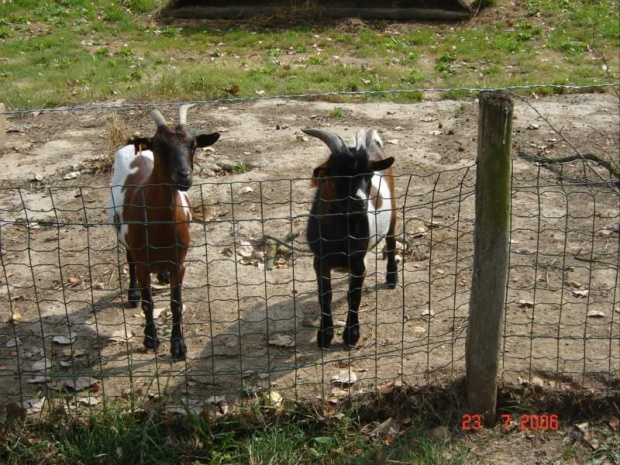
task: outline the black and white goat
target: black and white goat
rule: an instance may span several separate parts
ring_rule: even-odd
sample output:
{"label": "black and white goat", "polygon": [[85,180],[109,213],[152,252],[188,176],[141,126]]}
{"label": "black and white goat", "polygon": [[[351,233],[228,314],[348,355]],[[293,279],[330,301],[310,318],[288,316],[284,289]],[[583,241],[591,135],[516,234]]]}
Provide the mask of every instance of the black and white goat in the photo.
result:
{"label": "black and white goat", "polygon": [[157,130],[153,138],[137,138],[129,141],[127,145],[116,151],[111,184],[111,197],[108,210],[111,222],[116,226],[119,240],[126,248],[130,279],[128,295],[128,301],[131,307],[137,307],[141,297],[143,311],[146,318],[144,344],[145,348],[156,350],[159,344],[156,326],[153,316],[153,300],[151,286],[151,273],[157,273],[160,281],[169,281],[171,289],[171,308],[173,319],[170,349],[173,361],[185,359],[186,351],[182,327],[182,286],[185,269],[185,258],[190,241],[189,224],[191,217],[190,203],[187,191],[192,184],[193,157],[197,147],[211,146],[219,139],[219,133],[194,136],[186,126],[186,117],[190,104],[179,107],[179,125],[168,125],[159,111],[152,111],[151,115],[157,125]]}
{"label": "black and white goat", "polygon": [[366,253],[385,238],[387,249],[387,286],[392,289],[397,285],[397,265],[395,257],[395,242],[396,212],[392,171],[393,157],[385,157],[381,139],[375,130],[360,129],[356,134],[354,147],[348,147],[338,135],[322,130],[304,129],[305,133],[319,139],[332,151],[327,161],[313,170],[313,184],[318,188],[310,213],[307,232],[308,243],[314,255],[314,269],[317,277],[321,320],[317,336],[317,345],[322,348],[329,348],[334,335],[331,307],[332,297],[331,270],[344,270],[349,272],[348,314],[343,337],[345,344],[354,347],[360,336],[358,313],[366,270]]}

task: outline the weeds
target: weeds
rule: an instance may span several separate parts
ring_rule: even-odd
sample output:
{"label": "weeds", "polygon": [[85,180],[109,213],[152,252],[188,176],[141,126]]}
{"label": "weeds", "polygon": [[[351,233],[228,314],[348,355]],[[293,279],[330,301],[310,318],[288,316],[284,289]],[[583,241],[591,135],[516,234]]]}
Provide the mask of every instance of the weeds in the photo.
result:
{"label": "weeds", "polygon": [[331,116],[336,118],[340,118],[344,116],[344,110],[340,107],[335,107],[331,110],[330,115]]}
{"label": "weeds", "polygon": [[[477,462],[469,447],[472,436],[464,436],[459,427],[467,408],[459,382],[449,386],[420,388],[392,387],[379,393],[345,399],[338,405],[317,401],[285,402],[277,407],[255,398],[223,415],[217,414],[206,403],[201,410],[182,404],[183,408],[166,408],[164,399],[154,404],[134,402],[108,402],[103,412],[91,411],[90,416],[70,415],[58,408],[38,418],[12,420],[0,427],[0,463],[15,464],[129,463],[134,464],[206,463],[349,464],[353,465],[399,463],[458,465]],[[620,455],[620,444],[617,433],[617,396],[609,398],[562,393],[533,397],[524,390],[500,390],[498,413],[511,412],[555,411],[562,420],[562,431],[557,434],[557,455],[574,463],[614,463]],[[485,431],[480,440],[511,437],[523,442],[522,432],[509,433],[500,426]],[[553,438],[550,431],[545,440],[546,444]],[[598,419],[598,426],[587,420]]]}

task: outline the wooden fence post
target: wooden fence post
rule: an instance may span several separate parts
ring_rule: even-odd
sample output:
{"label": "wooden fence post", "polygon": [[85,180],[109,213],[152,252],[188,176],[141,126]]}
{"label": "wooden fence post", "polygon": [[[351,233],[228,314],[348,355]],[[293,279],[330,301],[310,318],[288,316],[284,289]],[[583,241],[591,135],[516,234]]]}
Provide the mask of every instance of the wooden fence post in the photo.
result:
{"label": "wooden fence post", "polygon": [[[0,148],[1,150],[4,146],[6,141],[6,117],[4,114],[0,114]],[[0,102],[0,113],[4,112],[5,108],[4,104]]]}
{"label": "wooden fence post", "polygon": [[481,414],[487,424],[494,424],[496,420],[497,382],[502,323],[505,303],[510,225],[509,213],[511,184],[511,166],[510,157],[513,101],[501,92],[482,92],[479,98],[479,119],[475,209],[474,258],[466,349],[466,387],[472,413]]}

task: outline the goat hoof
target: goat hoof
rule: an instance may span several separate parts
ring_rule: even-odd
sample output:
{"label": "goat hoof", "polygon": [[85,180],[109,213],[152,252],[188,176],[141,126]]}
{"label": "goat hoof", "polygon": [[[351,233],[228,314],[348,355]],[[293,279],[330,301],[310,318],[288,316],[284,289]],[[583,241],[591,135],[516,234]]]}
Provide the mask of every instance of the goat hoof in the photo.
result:
{"label": "goat hoof", "polygon": [[160,284],[170,284],[170,276],[168,272],[166,271],[161,271],[157,273],[157,279]]}
{"label": "goat hoof", "polygon": [[359,340],[360,336],[359,326],[354,326],[352,327],[346,327],[343,333],[343,340],[346,345],[354,347]]}
{"label": "goat hoof", "polygon": [[183,339],[171,340],[171,355],[173,361],[181,361],[186,359],[186,355],[187,351],[185,343]]}
{"label": "goat hoof", "polygon": [[317,344],[318,348],[326,349],[330,347],[333,336],[334,335],[333,328],[322,330],[317,330]]}
{"label": "goat hoof", "polygon": [[144,346],[148,351],[148,349],[152,349],[156,351],[160,343],[160,341],[157,337],[157,336],[154,337],[150,336],[145,336],[144,341]]}
{"label": "goat hoof", "polygon": [[131,290],[128,294],[127,307],[130,308],[137,308],[140,302],[140,297],[139,292],[131,292]]}
{"label": "goat hoof", "polygon": [[388,288],[391,289],[395,289],[398,281],[398,277],[397,273],[388,273],[387,276],[386,283]]}

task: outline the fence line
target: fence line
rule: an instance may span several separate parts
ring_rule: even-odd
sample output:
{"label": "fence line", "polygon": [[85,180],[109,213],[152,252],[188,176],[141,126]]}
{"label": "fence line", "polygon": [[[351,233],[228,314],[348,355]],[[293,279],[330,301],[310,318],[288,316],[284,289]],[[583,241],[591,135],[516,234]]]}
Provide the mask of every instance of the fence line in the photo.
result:
{"label": "fence line", "polygon": [[491,88],[479,87],[419,88],[354,91],[338,91],[292,94],[284,94],[269,96],[230,97],[210,99],[202,99],[170,102],[128,103],[109,102],[97,104],[78,105],[49,108],[41,108],[18,110],[10,110],[0,111],[0,115],[21,115],[35,112],[40,113],[102,110],[121,109],[125,110],[136,109],[151,109],[177,107],[189,104],[202,105],[243,103],[248,102],[276,100],[292,100],[315,99],[332,97],[393,95],[435,93],[470,93],[474,94],[493,91],[512,92],[541,89],[541,88],[568,91],[590,91],[596,89],[605,89],[618,87],[619,83],[605,83],[585,85],[561,84],[544,84],[537,84],[517,85]]}
{"label": "fence line", "polygon": [[[361,312],[362,335],[359,347],[350,351],[338,343],[329,351],[316,350],[317,311],[316,286],[304,231],[312,197],[308,178],[298,176],[235,180],[221,177],[195,183],[189,193],[195,208],[184,295],[184,324],[189,352],[187,362],[170,364],[166,341],[157,356],[142,350],[142,317],[140,309],[126,309],[127,280],[124,253],[117,248],[114,229],[103,210],[111,188],[98,185],[0,187],[0,386],[7,395],[31,404],[40,401],[42,392],[90,407],[107,398],[183,397],[187,402],[220,401],[223,396],[261,395],[275,391],[294,397],[319,396],[334,400],[352,393],[374,391],[392,383],[440,383],[462,377],[465,367],[465,345],[473,256],[474,195],[476,164],[395,175],[398,221],[399,285],[393,292],[380,287],[384,280],[381,249],[369,253],[367,282],[370,292],[363,292]],[[530,169],[513,170],[508,280],[501,346],[502,382],[508,384],[533,383],[554,389],[587,388],[603,394],[614,391],[620,371],[620,250],[618,194],[609,181],[570,181],[576,170],[562,164],[559,178],[540,165],[528,165]],[[164,332],[170,325],[168,289],[155,286],[155,297],[160,327]],[[347,283],[340,277],[334,280],[334,317],[338,321],[345,312]],[[358,376],[354,383],[342,378],[351,370]],[[344,322],[335,322],[340,332]]]}
{"label": "fence line", "polygon": [[[473,253],[473,173],[471,167],[423,176],[400,176],[395,181],[408,189],[398,197],[401,230],[397,242],[403,262],[398,290],[363,294],[362,342],[356,351],[337,349],[318,353],[315,347],[316,321],[315,287],[310,257],[302,234],[309,203],[306,178],[245,183],[203,183],[194,187],[208,207],[232,210],[207,222],[194,222],[185,293],[185,321],[189,361],[170,365],[165,347],[158,357],[141,351],[141,311],[124,308],[127,286],[124,261],[115,245],[113,226],[107,223],[100,205],[88,206],[88,199],[106,192],[108,188],[80,186],[80,198],[74,198],[75,188],[46,188],[47,204],[34,207],[30,203],[42,190],[24,188],[0,189],[3,202],[1,227],[3,280],[0,301],[9,310],[14,324],[3,324],[0,333],[3,354],[0,358],[0,382],[5,393],[29,399],[37,385],[80,398],[86,384],[96,380],[105,396],[122,397],[126,389],[158,396],[171,392],[190,396],[258,393],[274,389],[300,395],[338,396],[353,390],[373,390],[393,380],[412,383],[454,379],[464,372],[464,340]],[[609,380],[620,371],[620,332],[613,306],[617,299],[618,271],[601,264],[618,265],[619,241],[596,233],[604,230],[595,206],[618,198],[611,190],[591,193],[579,186],[566,185],[542,191],[565,195],[566,211],[552,217],[514,205],[510,276],[520,278],[508,287],[502,357],[503,379],[510,383],[545,373],[560,387],[569,379],[597,390],[610,389]],[[564,235],[565,244],[584,234],[588,239],[587,263],[575,260],[565,249],[550,252],[538,238],[550,230]],[[556,292],[565,288],[538,282],[541,267],[552,284],[570,266],[583,288],[593,290],[583,298]],[[330,388],[331,377],[351,366],[361,379],[355,386]],[[367,285],[377,288],[383,280],[380,250],[370,257]],[[159,288],[156,303],[162,328],[168,327],[167,290]],[[263,238],[274,236],[290,247],[279,246],[270,268]],[[341,313],[346,283],[340,278],[335,283],[336,320]],[[574,214],[572,196],[578,197],[581,208],[590,197],[588,214]],[[524,193],[535,201],[540,194],[516,183],[513,193]],[[267,196],[275,189],[289,194],[273,203]],[[236,192],[251,186],[257,195],[247,198]],[[548,268],[547,260],[563,260],[563,267]],[[600,320],[592,319],[588,312],[612,313]],[[584,349],[561,347],[572,340]],[[433,193],[428,201],[424,185]],[[551,322],[558,323],[550,334]]]}

